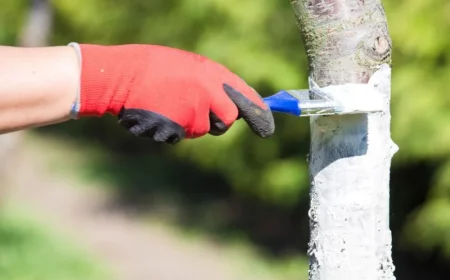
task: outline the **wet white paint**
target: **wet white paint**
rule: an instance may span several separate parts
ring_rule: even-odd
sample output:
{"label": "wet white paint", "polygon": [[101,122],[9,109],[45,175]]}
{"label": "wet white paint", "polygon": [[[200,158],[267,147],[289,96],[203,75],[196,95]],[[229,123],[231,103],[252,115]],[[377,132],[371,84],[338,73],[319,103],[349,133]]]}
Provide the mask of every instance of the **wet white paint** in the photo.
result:
{"label": "wet white paint", "polygon": [[312,185],[310,193],[311,199],[310,219],[311,233],[309,252],[311,263],[309,276],[311,280],[389,280],[396,279],[393,275],[394,267],[391,256],[391,233],[389,227],[389,179],[391,159],[398,148],[392,141],[390,135],[390,84],[391,70],[388,65],[383,65],[371,78],[368,84],[381,99],[383,110],[377,113],[337,116],[311,117],[311,150],[309,161]]}
{"label": "wet white paint", "polygon": [[309,89],[322,95],[321,97],[329,100],[338,105],[335,106],[340,107],[341,113],[339,114],[351,114],[371,112],[378,112],[384,110],[384,98],[379,93],[372,83],[365,84],[349,83],[341,85],[332,85],[321,88],[309,77]]}

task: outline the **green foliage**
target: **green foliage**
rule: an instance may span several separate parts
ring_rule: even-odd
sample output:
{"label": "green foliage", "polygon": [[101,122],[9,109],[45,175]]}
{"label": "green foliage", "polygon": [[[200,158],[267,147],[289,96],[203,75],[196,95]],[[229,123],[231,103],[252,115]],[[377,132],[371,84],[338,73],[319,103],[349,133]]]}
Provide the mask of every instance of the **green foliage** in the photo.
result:
{"label": "green foliage", "polygon": [[22,0],[17,1],[11,1],[2,4],[2,9],[0,9],[0,43],[5,44],[14,44],[16,39],[17,33],[18,28],[24,19],[26,11],[26,1]]}
{"label": "green foliage", "polygon": [[[389,26],[394,45],[394,62],[392,86],[393,99],[392,104],[393,115],[392,120],[392,129],[393,139],[399,144],[400,150],[394,159],[395,166],[404,166],[416,161],[441,162],[433,178],[429,194],[424,204],[416,209],[410,216],[403,230],[404,244],[430,252],[440,248],[443,254],[450,258],[450,217],[450,166],[448,161],[442,161],[450,156],[450,96],[448,92],[448,77],[450,77],[450,37],[446,35],[450,30],[450,20],[448,16],[450,9],[450,2],[443,0],[432,0],[428,1],[384,1],[388,14]],[[404,192],[409,192],[406,184],[402,188]]]}
{"label": "green foliage", "polygon": [[438,168],[433,187],[428,195],[427,203],[412,213],[404,228],[403,233],[404,240],[403,245],[411,245],[431,254],[434,250],[439,249],[445,256],[450,256],[450,161],[447,160]]}
{"label": "green foliage", "polygon": [[22,215],[18,215],[17,209],[12,210],[8,209],[2,209],[0,216],[0,279],[17,280],[36,280],[40,279],[53,280],[74,280],[79,279],[90,280],[109,279],[103,271],[91,260],[83,253],[73,247],[71,243],[61,239],[57,235],[48,232],[47,227],[39,224],[29,217]]}
{"label": "green foliage", "polygon": [[[57,31],[54,38],[54,44],[65,44],[71,41],[112,44],[127,43],[142,43],[163,44],[200,53],[222,63],[243,77],[262,94],[266,95],[281,88],[292,88],[305,87],[307,74],[306,60],[299,36],[290,5],[283,5],[278,1],[271,1],[261,5],[260,1],[252,0],[241,1],[193,0],[121,1],[99,0],[95,1],[85,0],[76,1],[53,0],[58,16]],[[220,138],[210,137],[179,145],[173,151],[183,158],[192,158],[193,162],[206,168],[221,171],[237,190],[255,195],[265,200],[281,204],[295,203],[307,187],[307,168],[304,157],[299,158],[298,154],[306,151],[306,145],[300,146],[308,141],[306,121],[280,117],[276,136],[273,141],[265,141],[255,138],[242,123],[235,125],[227,135]],[[286,143],[293,142],[287,138],[300,140],[298,148],[284,147]],[[280,175],[273,170],[280,170],[280,165],[275,166],[274,159],[280,159],[279,163],[286,167]],[[292,149],[297,152],[289,153]]]}

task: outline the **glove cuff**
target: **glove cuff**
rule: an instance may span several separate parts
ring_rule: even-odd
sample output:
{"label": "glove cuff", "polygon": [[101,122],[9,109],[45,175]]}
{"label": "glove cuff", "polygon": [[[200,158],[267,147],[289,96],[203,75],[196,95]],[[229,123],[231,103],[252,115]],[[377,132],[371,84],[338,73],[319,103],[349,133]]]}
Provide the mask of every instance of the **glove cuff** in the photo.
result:
{"label": "glove cuff", "polygon": [[132,68],[129,64],[133,59],[126,50],[124,50],[118,46],[106,46],[83,44],[79,44],[81,63],[81,73],[78,116],[95,116],[100,117],[107,113],[118,115],[124,104],[127,98],[129,85],[133,80],[133,72],[126,68]]}
{"label": "glove cuff", "polygon": [[[80,108],[80,86],[79,84],[77,91],[77,95],[75,100],[70,110],[70,118],[73,119],[78,119],[78,116]],[[81,56],[81,52],[79,44],[74,42],[72,42],[67,45],[71,47],[72,47],[76,53],[78,59],[78,63],[80,71],[80,74],[79,74],[81,77],[81,64],[82,60]]]}

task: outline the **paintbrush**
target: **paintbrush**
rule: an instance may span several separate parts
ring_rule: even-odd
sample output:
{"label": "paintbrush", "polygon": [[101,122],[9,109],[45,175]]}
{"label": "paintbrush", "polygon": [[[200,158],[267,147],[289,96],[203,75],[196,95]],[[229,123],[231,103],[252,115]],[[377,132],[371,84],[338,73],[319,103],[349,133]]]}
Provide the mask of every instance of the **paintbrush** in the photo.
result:
{"label": "paintbrush", "polygon": [[379,112],[383,110],[385,101],[378,91],[370,84],[357,84],[349,83],[341,85],[321,88],[311,79],[309,79],[309,85],[310,89],[292,90],[282,90],[271,96],[263,98],[264,102],[268,105],[271,111],[289,114],[300,117],[320,115],[334,115],[355,114]]}

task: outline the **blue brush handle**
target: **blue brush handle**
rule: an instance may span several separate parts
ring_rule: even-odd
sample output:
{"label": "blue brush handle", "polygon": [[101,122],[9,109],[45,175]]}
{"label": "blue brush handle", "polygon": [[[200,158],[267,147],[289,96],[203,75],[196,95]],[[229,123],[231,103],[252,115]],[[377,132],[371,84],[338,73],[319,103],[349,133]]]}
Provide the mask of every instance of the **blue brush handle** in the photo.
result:
{"label": "blue brush handle", "polygon": [[296,116],[300,116],[301,114],[301,110],[299,104],[299,100],[293,97],[292,95],[285,91],[281,91],[271,96],[263,98],[264,101],[269,107],[273,112],[277,112],[290,114]]}

